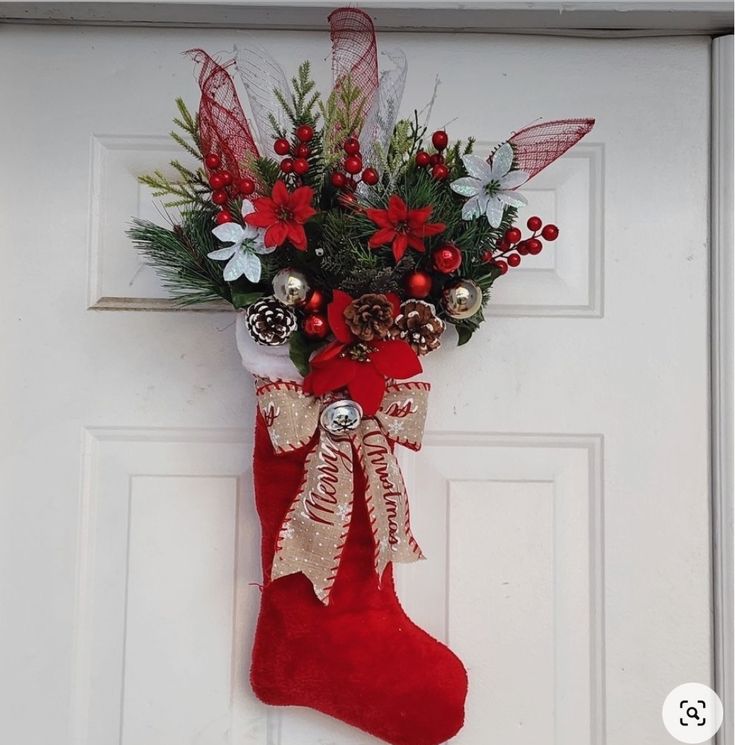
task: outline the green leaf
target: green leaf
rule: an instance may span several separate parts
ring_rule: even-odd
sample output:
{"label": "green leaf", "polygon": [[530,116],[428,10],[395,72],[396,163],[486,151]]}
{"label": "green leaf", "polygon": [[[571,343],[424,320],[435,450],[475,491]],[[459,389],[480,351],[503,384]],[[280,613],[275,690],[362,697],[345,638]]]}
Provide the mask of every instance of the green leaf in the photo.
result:
{"label": "green leaf", "polygon": [[456,328],[458,336],[458,341],[457,346],[461,346],[465,344],[469,341],[476,330],[477,330],[478,326],[474,325],[457,325]]}
{"label": "green leaf", "polygon": [[300,373],[305,376],[309,373],[310,368],[309,363],[309,358],[314,351],[324,343],[321,341],[312,341],[308,339],[301,333],[296,332],[291,335],[289,342],[289,355],[291,360]]}
{"label": "green leaf", "polygon": [[232,304],[237,309],[242,309],[254,303],[264,295],[264,292],[260,291],[243,292],[241,291],[232,291]]}

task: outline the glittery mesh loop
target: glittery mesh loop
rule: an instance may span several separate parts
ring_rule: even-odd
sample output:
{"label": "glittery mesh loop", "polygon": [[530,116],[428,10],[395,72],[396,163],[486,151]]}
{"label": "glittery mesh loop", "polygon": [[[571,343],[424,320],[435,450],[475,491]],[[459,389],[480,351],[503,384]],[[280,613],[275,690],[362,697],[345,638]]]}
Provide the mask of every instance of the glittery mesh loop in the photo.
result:
{"label": "glittery mesh loop", "polygon": [[232,80],[225,67],[219,64],[201,49],[192,49],[186,53],[200,66],[198,78],[201,94],[199,113],[199,133],[203,152],[219,154],[224,167],[238,180],[246,176],[252,177],[243,164],[247,155],[258,156],[258,151],[247,120],[240,103]]}
{"label": "glittery mesh loop", "polygon": [[508,141],[513,147],[517,169],[525,171],[530,179],[557,159],[573,146],[593,128],[595,119],[566,119],[552,121],[530,126],[514,134]]}

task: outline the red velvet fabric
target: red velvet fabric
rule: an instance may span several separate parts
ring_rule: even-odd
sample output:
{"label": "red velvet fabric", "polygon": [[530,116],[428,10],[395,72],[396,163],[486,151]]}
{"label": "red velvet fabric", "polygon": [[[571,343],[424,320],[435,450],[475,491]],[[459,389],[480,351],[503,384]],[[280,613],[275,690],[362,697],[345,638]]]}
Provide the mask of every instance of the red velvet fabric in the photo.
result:
{"label": "red velvet fabric", "polygon": [[307,706],[344,721],[394,745],[439,745],[455,735],[463,724],[467,677],[461,661],[445,646],[427,634],[407,617],[396,598],[391,565],[387,567],[380,588],[373,567],[373,543],[366,512],[362,476],[356,468],[354,509],[348,539],[328,607],[319,602],[308,580],[300,573],[268,582],[278,531],[301,482],[306,449],[285,455],[274,454],[262,416],[258,413],[254,455],[254,471],[256,504],[262,527],[262,557],[265,582],[252,656],[251,683],[256,696],[266,704]]}

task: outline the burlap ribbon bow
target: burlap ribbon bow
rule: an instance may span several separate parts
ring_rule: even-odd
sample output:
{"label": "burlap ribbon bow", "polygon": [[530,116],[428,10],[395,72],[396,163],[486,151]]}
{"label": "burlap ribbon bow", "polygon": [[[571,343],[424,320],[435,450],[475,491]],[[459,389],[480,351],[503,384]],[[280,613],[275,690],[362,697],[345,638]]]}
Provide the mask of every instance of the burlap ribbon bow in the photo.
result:
{"label": "burlap ribbon bow", "polygon": [[364,417],[354,430],[337,435],[331,434],[320,422],[321,411],[334,399],[320,399],[305,393],[300,385],[292,382],[259,380],[257,387],[258,407],[266,423],[274,450],[281,454],[303,447],[318,434],[306,457],[302,484],[287,513],[280,531],[271,573],[271,581],[300,571],[307,576],[320,600],[327,605],[347,536],[353,507],[353,472],[356,462],[365,476],[365,498],[375,545],[374,566],[379,579],[389,562],[412,562],[424,557],[410,530],[408,500],[401,471],[392,449],[393,443],[401,444],[413,450],[420,450],[430,388],[429,384],[412,382],[389,385],[379,410],[373,417]]}

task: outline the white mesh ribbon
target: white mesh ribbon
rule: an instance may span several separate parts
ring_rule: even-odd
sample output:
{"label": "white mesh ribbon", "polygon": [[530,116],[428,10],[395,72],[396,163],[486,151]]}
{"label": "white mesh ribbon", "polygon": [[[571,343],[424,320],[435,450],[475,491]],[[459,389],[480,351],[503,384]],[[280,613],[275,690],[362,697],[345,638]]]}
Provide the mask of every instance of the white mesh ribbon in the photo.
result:
{"label": "white mesh ribbon", "polygon": [[272,142],[277,136],[273,126],[273,120],[284,130],[288,130],[290,126],[283,109],[275,95],[276,90],[288,101],[292,94],[283,69],[267,51],[250,38],[246,46],[236,47],[237,53],[236,66],[248,96],[260,142],[262,152],[271,152]]}

